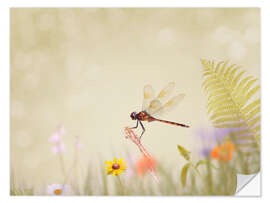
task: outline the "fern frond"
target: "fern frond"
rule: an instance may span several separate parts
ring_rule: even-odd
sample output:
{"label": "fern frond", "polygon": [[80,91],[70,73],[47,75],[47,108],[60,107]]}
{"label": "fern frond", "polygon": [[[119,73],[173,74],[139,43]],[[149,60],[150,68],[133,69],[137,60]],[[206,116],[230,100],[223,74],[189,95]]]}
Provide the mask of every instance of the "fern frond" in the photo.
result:
{"label": "fern frond", "polygon": [[220,84],[216,84],[218,85],[207,86],[207,88],[205,88],[205,90],[207,93],[211,93],[210,92],[218,89],[222,89],[224,86]]}
{"label": "fern frond", "polygon": [[208,87],[212,85],[213,86],[217,85],[219,82],[218,80],[214,79],[213,79],[210,77],[209,77],[203,82],[202,86],[204,87]]}
{"label": "fern frond", "polygon": [[231,136],[236,136],[247,135],[251,132],[250,131],[249,129],[241,129],[235,132],[231,132],[230,135]]}
{"label": "fern frond", "polygon": [[214,126],[217,128],[238,128],[245,127],[246,124],[242,123],[243,122],[240,122],[236,123],[225,123],[217,125]]}
{"label": "fern frond", "polygon": [[252,136],[246,135],[237,135],[236,140],[242,140],[240,141],[245,140],[249,140],[253,141],[254,140]]}
{"label": "fern frond", "polygon": [[257,122],[260,122],[260,118],[261,118],[259,114],[258,116],[257,116],[253,119],[248,122],[248,123],[250,126],[254,126],[259,123]]}
{"label": "fern frond", "polygon": [[258,99],[254,101],[249,104],[243,108],[242,112],[244,113],[242,114],[247,114],[247,113],[255,108],[259,108],[258,107],[260,108],[260,99]]}
{"label": "fern frond", "polygon": [[220,104],[224,103],[226,100],[228,105],[229,102],[232,102],[230,98],[227,96],[230,96],[226,93],[222,94],[219,94],[221,95],[214,97],[216,98],[211,98],[211,100],[208,100],[207,108],[210,108],[210,106],[213,106],[220,103],[222,103]]}
{"label": "fern frond", "polygon": [[238,113],[237,109],[233,109],[229,111],[227,110],[223,111],[219,111],[215,113],[210,116],[210,120],[213,120],[219,117],[225,116],[234,115]]}
{"label": "fern frond", "polygon": [[230,105],[234,105],[233,101],[232,100],[228,98],[223,98],[225,99],[221,99],[217,101],[214,101],[208,104],[207,107],[210,111],[214,111],[216,107],[221,106],[225,103],[229,106]]}
{"label": "fern frond", "polygon": [[[224,73],[224,71],[226,67],[229,62],[230,61],[225,61],[227,62],[224,62],[222,67],[220,71],[216,73],[218,74],[218,77],[222,77]],[[222,63],[222,62],[221,61],[221,63]]]}
{"label": "fern frond", "polygon": [[233,80],[232,83],[232,87],[236,87],[236,85],[239,81],[240,79],[243,75],[244,74],[246,73],[245,69],[244,71],[242,71],[239,73],[238,74]]}
{"label": "fern frond", "polygon": [[232,115],[229,117],[222,117],[215,120],[213,120],[213,124],[221,124],[225,122],[235,122],[233,121],[238,122],[239,120],[239,119],[237,115],[235,113],[235,116],[232,116]]}
{"label": "fern frond", "polygon": [[220,94],[224,94],[224,90],[222,89],[218,89],[216,90],[215,90],[209,94],[208,98],[208,102],[212,97],[214,97],[218,94],[219,95]]}
{"label": "fern frond", "polygon": [[253,100],[253,97],[260,91],[260,85],[256,84],[259,80],[251,76],[246,76],[247,72],[237,65],[235,64],[229,65],[228,61],[224,62],[220,62],[215,65],[215,63],[211,61],[201,60],[204,72],[203,75],[204,80],[202,86],[207,96],[207,108],[209,117],[215,127],[220,128],[230,128],[237,129],[229,136],[233,136],[235,140],[245,142],[249,141],[249,143],[243,143],[237,144],[240,150],[245,151],[247,147],[255,151],[260,151],[260,99]]}
{"label": "fern frond", "polygon": [[244,89],[244,93],[246,93],[250,88],[250,87],[258,81],[258,79],[252,79],[254,80],[250,80],[247,84]]}
{"label": "fern frond", "polygon": [[260,106],[258,106],[250,112],[247,117],[247,119],[251,119],[256,115],[259,113],[260,113]]}
{"label": "fern frond", "polygon": [[244,143],[236,144],[236,147],[243,148],[253,148],[254,147],[255,148],[257,144],[253,142],[254,143]]}
{"label": "fern frond", "polygon": [[260,85],[256,86],[251,90],[247,93],[246,99],[248,100],[256,93],[260,90],[260,86],[258,86]]}
{"label": "fern frond", "polygon": [[261,128],[261,126],[259,125],[251,129],[253,130],[253,131],[257,133],[258,132],[260,132]]}
{"label": "fern frond", "polygon": [[224,111],[222,110],[226,111],[230,111],[228,112],[232,111],[237,110],[238,113],[238,109],[234,106],[236,105],[231,104],[233,105],[222,104],[220,107],[218,106],[215,107],[215,106],[207,111],[208,115],[209,115],[213,112],[214,112],[213,114],[218,112],[220,111]]}
{"label": "fern frond", "polygon": [[226,67],[226,71],[224,75],[224,78],[228,78],[228,76],[229,74],[236,65],[237,64],[234,64],[232,65],[227,68]]}
{"label": "fern frond", "polygon": [[235,68],[230,72],[230,74],[228,76],[228,80],[233,82],[233,80],[235,77],[236,71],[239,70],[240,67],[239,66]]}

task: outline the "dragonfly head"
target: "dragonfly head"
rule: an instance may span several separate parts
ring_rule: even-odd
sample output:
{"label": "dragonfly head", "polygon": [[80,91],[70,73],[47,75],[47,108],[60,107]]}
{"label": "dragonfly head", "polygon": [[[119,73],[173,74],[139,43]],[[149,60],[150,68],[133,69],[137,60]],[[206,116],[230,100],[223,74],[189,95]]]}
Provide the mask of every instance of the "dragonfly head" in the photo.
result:
{"label": "dragonfly head", "polygon": [[132,112],[130,115],[130,116],[132,120],[136,120],[136,112]]}

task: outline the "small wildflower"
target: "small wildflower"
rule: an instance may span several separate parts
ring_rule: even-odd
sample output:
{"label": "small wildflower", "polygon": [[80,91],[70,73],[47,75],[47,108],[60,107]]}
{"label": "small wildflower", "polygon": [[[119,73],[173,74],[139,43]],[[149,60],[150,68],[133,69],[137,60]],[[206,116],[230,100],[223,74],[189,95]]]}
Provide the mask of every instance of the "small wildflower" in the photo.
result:
{"label": "small wildflower", "polygon": [[235,151],[235,148],[233,143],[229,141],[228,141],[224,144],[222,144],[215,147],[211,152],[211,157],[214,159],[225,161],[227,161],[232,160],[233,156],[233,152]]}
{"label": "small wildflower", "polygon": [[55,154],[65,152],[66,150],[65,144],[62,142],[58,142],[60,143],[56,143],[58,144],[52,147],[52,153]]}
{"label": "small wildflower", "polygon": [[149,171],[150,171],[154,170],[156,166],[156,162],[154,160],[144,156],[136,162],[136,171],[138,175],[143,175],[147,173]]}
{"label": "small wildflower", "polygon": [[52,195],[64,195],[68,194],[69,190],[70,192],[70,187],[69,185],[55,184],[51,184],[53,185],[48,185],[47,190],[47,194]]}
{"label": "small wildflower", "polygon": [[54,132],[56,133],[53,133],[51,137],[49,138],[49,142],[53,144],[58,143],[61,139],[61,138],[58,133]]}
{"label": "small wildflower", "polygon": [[65,130],[64,126],[60,126],[55,132],[54,131],[52,135],[49,139],[49,142],[53,144],[55,144],[61,141],[63,136],[65,135]]}
{"label": "small wildflower", "polygon": [[66,150],[64,142],[63,143],[62,139],[65,134],[65,128],[62,126],[61,126],[54,132],[53,133],[49,139],[49,142],[53,144],[52,151],[52,153],[56,154],[58,153],[65,152]]}
{"label": "small wildflower", "polygon": [[107,170],[106,168],[107,175],[109,175],[113,174],[114,176],[117,175],[121,174],[123,172],[127,169],[127,167],[123,159],[121,157],[118,162],[116,158],[114,158],[113,162],[111,161],[105,161],[105,162],[107,165]]}
{"label": "small wildflower", "polygon": [[214,148],[220,144],[225,136],[232,132],[239,130],[238,128],[236,129],[227,129],[221,128],[223,129],[218,129],[214,128],[206,129],[200,128],[202,129],[197,129],[194,133],[196,139],[199,138],[200,138],[199,146],[197,147],[199,150],[200,155],[207,158],[211,157],[211,153],[213,149]]}

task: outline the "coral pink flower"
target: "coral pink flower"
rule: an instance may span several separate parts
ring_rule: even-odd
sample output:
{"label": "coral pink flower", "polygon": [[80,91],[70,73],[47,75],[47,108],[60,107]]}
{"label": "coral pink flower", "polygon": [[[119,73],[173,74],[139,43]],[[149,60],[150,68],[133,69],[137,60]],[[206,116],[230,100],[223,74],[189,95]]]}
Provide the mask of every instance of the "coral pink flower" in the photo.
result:
{"label": "coral pink flower", "polygon": [[155,170],[156,164],[155,160],[151,159],[150,159],[147,157],[144,156],[136,162],[136,171],[138,175],[144,175],[148,172],[154,170]]}

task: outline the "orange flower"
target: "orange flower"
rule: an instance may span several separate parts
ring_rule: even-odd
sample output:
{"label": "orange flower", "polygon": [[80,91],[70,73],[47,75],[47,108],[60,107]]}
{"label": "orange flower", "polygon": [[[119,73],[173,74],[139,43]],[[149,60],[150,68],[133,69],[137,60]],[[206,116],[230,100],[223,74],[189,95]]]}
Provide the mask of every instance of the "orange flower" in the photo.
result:
{"label": "orange flower", "polygon": [[235,151],[235,148],[233,143],[229,141],[228,140],[225,144],[219,145],[214,148],[211,152],[211,157],[214,159],[225,161],[227,161],[232,160],[233,156],[233,152]]}
{"label": "orange flower", "polygon": [[149,158],[145,156],[142,157],[142,158],[137,161],[135,166],[137,174],[139,175],[143,175],[147,173],[146,172],[150,171],[155,169],[156,165],[156,162],[152,159]]}

